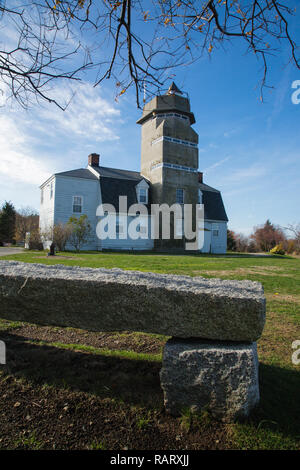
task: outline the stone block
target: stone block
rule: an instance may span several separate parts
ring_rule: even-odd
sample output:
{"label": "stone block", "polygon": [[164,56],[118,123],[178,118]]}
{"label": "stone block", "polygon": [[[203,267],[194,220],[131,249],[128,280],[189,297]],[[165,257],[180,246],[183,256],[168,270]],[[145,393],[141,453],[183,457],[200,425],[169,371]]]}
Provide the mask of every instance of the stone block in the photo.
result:
{"label": "stone block", "polygon": [[166,411],[178,417],[184,409],[189,409],[194,412],[199,413],[204,410],[208,411],[214,418],[227,422],[247,417],[259,401],[258,362],[256,344],[229,343],[195,340],[184,340],[172,338],[165,345],[162,368],[160,374],[161,384],[164,394],[164,400]]}
{"label": "stone block", "polygon": [[258,282],[209,279],[198,277],[158,274],[146,272],[126,271],[118,269],[104,269],[82,268],[74,266],[34,264],[3,260],[0,263],[0,318],[31,322],[36,324],[75,327],[93,331],[139,331],[183,338],[195,337],[208,339],[251,342],[260,337],[265,323],[265,298],[262,285]]}

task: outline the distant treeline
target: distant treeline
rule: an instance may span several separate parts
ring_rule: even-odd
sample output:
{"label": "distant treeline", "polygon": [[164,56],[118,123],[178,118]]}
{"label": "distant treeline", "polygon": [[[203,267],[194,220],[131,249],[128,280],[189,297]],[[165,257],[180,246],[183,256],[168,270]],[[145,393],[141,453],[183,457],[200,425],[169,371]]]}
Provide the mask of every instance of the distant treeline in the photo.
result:
{"label": "distant treeline", "polygon": [[253,228],[253,232],[250,236],[246,236],[240,233],[237,233],[231,230],[227,230],[227,250],[241,252],[272,252],[276,254],[281,254],[288,253],[286,254],[300,253],[300,224],[296,225],[289,224],[286,228],[281,226],[272,224],[270,220],[267,220],[264,224]]}
{"label": "distant treeline", "polygon": [[0,245],[7,244],[22,244],[24,243],[27,232],[33,232],[38,230],[39,224],[39,216],[36,210],[30,207],[27,207],[16,210],[14,206],[11,202],[6,201],[0,209]]}

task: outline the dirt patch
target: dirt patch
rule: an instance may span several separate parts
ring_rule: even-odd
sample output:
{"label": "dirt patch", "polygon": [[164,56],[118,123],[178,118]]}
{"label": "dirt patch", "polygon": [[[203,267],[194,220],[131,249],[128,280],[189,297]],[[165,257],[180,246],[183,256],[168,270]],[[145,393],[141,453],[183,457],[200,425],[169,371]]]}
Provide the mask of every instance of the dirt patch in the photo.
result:
{"label": "dirt patch", "polygon": [[[159,376],[161,365],[158,361],[132,360],[116,357],[106,357],[99,355],[54,347],[46,343],[37,343],[37,339],[43,338],[47,341],[59,340],[65,343],[79,341],[99,346],[112,346],[117,336],[107,334],[97,335],[64,329],[54,332],[47,328],[25,326],[17,330],[2,332],[1,339],[5,341],[7,346],[7,365],[0,368],[0,449],[90,449],[127,450],[134,449],[145,450],[224,449],[233,447],[227,425],[212,420],[206,415],[199,417],[175,418],[165,414]],[[159,351],[162,345],[162,340],[148,336],[148,351]],[[120,335],[120,341],[132,350],[137,350],[136,342],[132,341],[133,337],[129,335],[126,340]],[[120,343],[115,345],[120,349]]]}
{"label": "dirt patch", "polygon": [[232,274],[236,274],[236,271],[234,270],[230,271],[230,270],[223,271],[221,270],[215,271],[217,270],[193,270],[192,273],[196,276],[211,275],[216,277],[232,275]]}
{"label": "dirt patch", "polygon": [[279,267],[272,267],[274,266],[267,267],[255,266],[251,266],[248,268],[238,268],[231,270],[202,270],[193,271],[193,275],[212,275],[217,277],[221,276],[240,275],[253,275],[272,276],[276,275],[282,277],[292,277],[288,274],[281,274],[277,271],[283,270]]}
{"label": "dirt patch", "polygon": [[266,299],[269,300],[273,300],[281,302],[284,301],[300,304],[300,295],[292,295],[286,294],[288,295],[281,294],[277,294],[273,293],[275,294],[266,294]]}

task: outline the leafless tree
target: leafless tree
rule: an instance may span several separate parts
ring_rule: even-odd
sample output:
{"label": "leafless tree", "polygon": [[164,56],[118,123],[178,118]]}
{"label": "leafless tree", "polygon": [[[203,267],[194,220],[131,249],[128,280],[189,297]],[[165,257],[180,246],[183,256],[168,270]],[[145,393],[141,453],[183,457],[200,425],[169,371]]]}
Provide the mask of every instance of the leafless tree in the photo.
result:
{"label": "leafless tree", "polygon": [[24,207],[16,211],[16,232],[15,234],[17,242],[25,242],[26,233],[34,231],[38,229],[39,221],[39,216],[36,210],[30,207]]}
{"label": "leafless tree", "polygon": [[300,224],[290,224],[286,227],[283,227],[283,230],[286,230],[292,233],[294,237],[295,247],[296,251],[299,252],[300,250]]}
{"label": "leafless tree", "polygon": [[52,240],[57,248],[58,251],[65,251],[66,245],[72,233],[72,229],[69,224],[58,223],[54,225],[53,230],[53,235]]}
{"label": "leafless tree", "polygon": [[258,249],[264,252],[268,252],[277,245],[285,242],[286,238],[284,233],[280,226],[272,224],[269,219],[263,224],[255,227],[254,226],[254,231],[250,237],[254,242]]}
{"label": "leafless tree", "polygon": [[[17,38],[15,46],[10,47],[3,45],[0,52],[0,73],[2,81],[6,83],[14,97],[26,107],[31,95],[55,102],[49,93],[49,85],[55,79],[78,80],[85,69],[93,67],[96,72],[95,85],[106,79],[114,79],[117,89],[116,95],[123,95],[129,87],[134,86],[138,107],[142,100],[161,90],[170,78],[175,68],[185,66],[198,60],[204,53],[213,54],[214,50],[225,46],[227,42],[244,42],[246,49],[254,54],[262,62],[261,93],[267,84],[267,74],[270,55],[278,53],[287,44],[290,51],[290,60],[300,69],[299,53],[291,27],[292,20],[296,18],[296,0],[210,0],[206,1],[184,0],[26,0],[10,9],[4,0],[0,0],[1,21],[13,27]],[[83,58],[83,62],[71,69],[69,63],[74,56]]]}
{"label": "leafless tree", "polygon": [[249,239],[248,237],[240,233],[235,234],[236,250],[238,252],[246,252],[248,251]]}
{"label": "leafless tree", "polygon": [[81,65],[70,64],[72,58],[75,61],[83,50],[79,38],[72,38],[70,26],[71,17],[62,19],[55,11],[55,3],[45,2],[37,2],[30,0],[23,2],[14,2],[12,7],[8,7],[6,0],[0,0],[0,23],[1,27],[0,46],[0,94],[15,98],[25,109],[33,100],[44,100],[52,102],[64,110],[67,103],[61,103],[51,96],[51,82],[61,80],[80,80],[80,71],[84,71],[88,67],[89,63],[86,57],[80,58]]}
{"label": "leafless tree", "polygon": [[46,228],[42,231],[41,235],[43,240],[50,242],[50,241],[54,243],[58,251],[65,251],[66,245],[70,238],[72,233],[72,227],[67,223],[63,223],[59,222],[51,226]]}

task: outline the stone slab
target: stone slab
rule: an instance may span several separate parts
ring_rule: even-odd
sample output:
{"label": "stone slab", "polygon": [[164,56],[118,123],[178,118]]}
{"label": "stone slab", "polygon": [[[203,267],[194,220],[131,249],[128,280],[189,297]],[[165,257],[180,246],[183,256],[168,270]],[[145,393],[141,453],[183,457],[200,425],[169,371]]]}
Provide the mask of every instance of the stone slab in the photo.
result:
{"label": "stone slab", "polygon": [[186,409],[199,413],[204,410],[208,411],[214,418],[227,422],[231,422],[248,416],[259,401],[258,363],[256,343],[247,344],[235,343],[218,343],[193,340],[181,340],[173,338],[166,343],[163,358],[163,365],[160,373],[161,385],[164,392],[164,402],[167,412],[178,417]]}
{"label": "stone slab", "polygon": [[265,298],[262,285],[258,282],[211,279],[196,277],[158,274],[145,272],[87,268],[59,265],[30,264],[13,261],[0,260],[0,317],[10,320],[26,321],[43,325],[51,325],[75,327],[93,331],[140,331],[184,338],[193,337],[212,339],[253,342],[260,337],[265,323]]}

